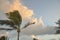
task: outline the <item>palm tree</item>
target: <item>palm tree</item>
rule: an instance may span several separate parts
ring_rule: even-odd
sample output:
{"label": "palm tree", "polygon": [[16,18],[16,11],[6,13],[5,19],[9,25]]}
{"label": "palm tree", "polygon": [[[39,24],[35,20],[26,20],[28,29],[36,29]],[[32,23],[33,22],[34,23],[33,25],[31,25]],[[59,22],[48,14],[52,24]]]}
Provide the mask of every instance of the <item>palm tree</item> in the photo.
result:
{"label": "palm tree", "polygon": [[60,19],[55,23],[59,25],[59,29],[60,27]]}
{"label": "palm tree", "polygon": [[11,30],[16,29],[18,34],[18,36],[17,40],[19,40],[20,29],[21,21],[22,23],[22,18],[18,11],[17,10],[13,10],[15,11],[7,13],[6,14],[9,20],[0,20],[0,24],[3,25],[3,24],[10,25],[10,27],[14,28],[12,29],[1,28],[1,29],[6,30]]}
{"label": "palm tree", "polygon": [[[18,11],[17,10],[13,10],[15,11],[7,13],[6,14],[9,20],[0,20],[0,25],[4,25],[5,24],[10,26],[11,27],[13,28],[11,29],[10,27],[9,29],[5,28],[0,28],[0,30],[13,30],[17,30],[18,35],[17,40],[19,40],[19,35],[21,30],[20,29],[21,26],[20,26],[22,22],[22,18]],[[23,28],[23,29],[30,25],[35,23],[36,22],[30,23],[28,22]]]}
{"label": "palm tree", "polygon": [[58,30],[56,32],[56,34],[60,34],[60,19],[55,23],[58,24],[58,28],[57,26]]}

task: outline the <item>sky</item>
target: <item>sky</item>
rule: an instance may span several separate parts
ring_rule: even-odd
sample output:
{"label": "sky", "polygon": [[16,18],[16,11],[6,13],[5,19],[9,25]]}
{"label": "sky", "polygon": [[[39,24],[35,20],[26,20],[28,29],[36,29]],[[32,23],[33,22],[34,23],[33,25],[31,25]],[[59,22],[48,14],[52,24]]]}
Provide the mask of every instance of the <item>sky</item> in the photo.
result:
{"label": "sky", "polygon": [[43,20],[45,25],[51,25],[49,26],[55,25],[55,22],[59,19],[60,15],[60,1],[58,0],[30,0],[32,1],[26,0],[22,0],[24,5],[28,6],[28,8],[32,9],[34,12],[34,16],[38,18],[41,16],[43,16]]}
{"label": "sky", "polygon": [[[5,19],[5,14],[4,13],[17,9],[20,10],[23,19],[27,19],[33,16],[34,18],[36,18],[38,21],[39,19],[42,15],[43,21],[46,26],[49,25],[49,26],[55,26],[56,24],[55,23],[59,19],[60,16],[60,1],[59,0],[17,0],[17,3],[16,0],[0,0],[0,19]],[[26,15],[26,14],[28,14]],[[14,3],[15,2],[15,3]],[[17,7],[17,8],[16,7]],[[24,9],[24,10],[23,9]],[[22,10],[23,10],[23,11]],[[24,14],[25,13],[25,14]]]}
{"label": "sky", "polygon": [[[28,21],[32,22],[36,22],[36,24],[30,26],[23,30],[22,30],[21,34],[25,34],[23,33],[28,34],[33,34],[31,33],[36,34],[44,34],[48,33],[48,34],[57,32],[53,29],[56,27],[51,27],[56,25],[55,22],[59,19],[60,15],[60,0],[0,0],[0,20],[4,19],[3,20],[7,19],[6,15],[4,14],[6,13],[14,10],[18,10],[19,11],[21,15],[23,20],[22,25],[23,27]],[[15,30],[13,34],[13,32],[14,31],[8,32],[11,33],[10,36],[12,34],[13,35],[14,33],[14,36],[16,32]],[[45,27],[45,26],[49,26],[50,27]],[[4,24],[5,28],[6,26]],[[0,27],[4,27],[2,26],[0,26]],[[3,32],[4,32],[4,31],[3,30]]]}
{"label": "sky", "polygon": [[[38,29],[41,25],[44,26],[51,26],[51,27],[56,25],[55,22],[59,19],[60,15],[59,16],[60,12],[59,10],[60,10],[59,6],[60,8],[60,1],[58,0],[0,0],[0,20],[4,19],[2,20],[8,19],[6,15],[5,14],[5,13],[12,12],[14,10],[18,10],[22,17],[22,21],[23,19],[22,24],[22,28],[27,22],[31,21],[29,22],[35,22],[37,23],[33,25],[37,27],[38,25]],[[5,26],[5,25],[4,24],[4,26]],[[39,27],[39,25],[40,25],[40,26]],[[2,25],[2,27],[3,27],[3,26]],[[33,26],[32,25],[32,27],[33,27]]]}

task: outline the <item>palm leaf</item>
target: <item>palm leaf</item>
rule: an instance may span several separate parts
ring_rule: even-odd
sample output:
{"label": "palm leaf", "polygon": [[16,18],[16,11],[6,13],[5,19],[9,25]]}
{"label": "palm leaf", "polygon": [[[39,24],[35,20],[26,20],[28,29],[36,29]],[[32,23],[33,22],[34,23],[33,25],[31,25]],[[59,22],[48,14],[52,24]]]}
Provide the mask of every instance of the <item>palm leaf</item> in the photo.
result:
{"label": "palm leaf", "polygon": [[9,12],[8,15],[10,17],[7,17],[11,20],[12,20],[13,23],[18,26],[19,25],[21,24],[22,20],[21,16],[17,10],[16,10],[12,12]]}
{"label": "palm leaf", "polygon": [[23,28],[25,28],[32,24],[35,24],[35,22],[31,23],[28,22]]}
{"label": "palm leaf", "polygon": [[56,24],[60,25],[60,18],[56,23]]}
{"label": "palm leaf", "polygon": [[16,27],[15,27],[13,22],[9,20],[0,20],[0,25],[5,25],[3,24],[8,25],[13,28],[16,29]]}
{"label": "palm leaf", "polygon": [[0,30],[5,30],[10,31],[15,29],[5,28],[0,28]]}

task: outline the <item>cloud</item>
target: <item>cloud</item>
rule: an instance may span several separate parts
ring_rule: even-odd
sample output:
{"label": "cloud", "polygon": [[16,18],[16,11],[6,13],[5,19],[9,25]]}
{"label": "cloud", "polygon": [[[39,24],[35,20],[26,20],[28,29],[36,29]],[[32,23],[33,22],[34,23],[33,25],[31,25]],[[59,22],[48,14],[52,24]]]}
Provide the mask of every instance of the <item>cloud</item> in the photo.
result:
{"label": "cloud", "polygon": [[33,17],[34,18],[30,18],[35,14],[33,14],[33,10],[30,9],[25,6],[24,7],[21,3],[21,0],[13,0],[12,3],[10,1],[6,0],[1,0],[1,6],[0,4],[1,8],[0,6],[1,10],[3,10],[5,12],[9,12],[14,10],[18,10],[20,13],[23,19],[28,19],[32,22],[36,22],[36,24],[44,25],[42,18],[41,16],[39,19],[38,21],[38,19]]}
{"label": "cloud", "polygon": [[34,23],[41,26],[45,26],[43,19],[43,17],[41,15],[39,19],[33,17],[28,20],[31,22],[36,22]]}
{"label": "cloud", "polygon": [[30,17],[32,18],[28,19],[30,23],[31,21],[31,23],[35,22],[36,25],[38,20],[36,19],[38,18]]}
{"label": "cloud", "polygon": [[42,15],[39,19],[39,23],[37,24],[41,24],[39,25],[44,26],[43,18]]}
{"label": "cloud", "polygon": [[3,10],[1,11],[7,12],[10,7],[10,5],[8,1],[6,0],[1,0],[0,3],[0,10]]}
{"label": "cloud", "polygon": [[20,1],[21,0],[13,0],[13,2],[11,3],[7,0],[2,0],[0,6],[1,6],[0,9],[6,13],[7,12],[13,11],[14,10],[18,10],[22,16],[23,20],[24,19],[30,18],[33,14],[34,16],[33,12],[34,11],[30,9],[25,6],[22,5]]}
{"label": "cloud", "polygon": [[34,18],[28,19],[32,22],[37,22],[35,24],[31,25],[24,29],[21,29],[21,35],[30,35],[34,34],[35,35],[39,35],[44,34],[42,35],[47,34],[54,34],[56,32],[55,27],[51,27],[47,26],[49,27],[45,26],[45,25],[43,21],[43,17],[42,16],[38,19],[33,17]]}
{"label": "cloud", "polygon": [[34,34],[35,35],[39,35],[50,34],[55,34],[56,32],[55,27],[45,27],[43,28],[42,26],[38,25],[33,25],[35,26],[30,26],[25,29],[24,28],[21,32],[21,35],[30,35]]}

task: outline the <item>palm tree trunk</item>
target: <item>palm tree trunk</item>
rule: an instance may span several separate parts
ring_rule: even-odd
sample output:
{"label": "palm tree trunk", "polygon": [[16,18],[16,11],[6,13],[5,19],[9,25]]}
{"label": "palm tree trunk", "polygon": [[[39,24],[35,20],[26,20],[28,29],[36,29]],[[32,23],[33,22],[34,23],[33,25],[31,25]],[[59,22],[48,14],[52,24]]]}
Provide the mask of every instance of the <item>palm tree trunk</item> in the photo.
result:
{"label": "palm tree trunk", "polygon": [[20,31],[19,33],[18,31],[18,36],[17,40],[19,40]]}
{"label": "palm tree trunk", "polygon": [[20,33],[20,29],[18,27],[17,31],[18,35],[17,36],[17,40],[19,40]]}

